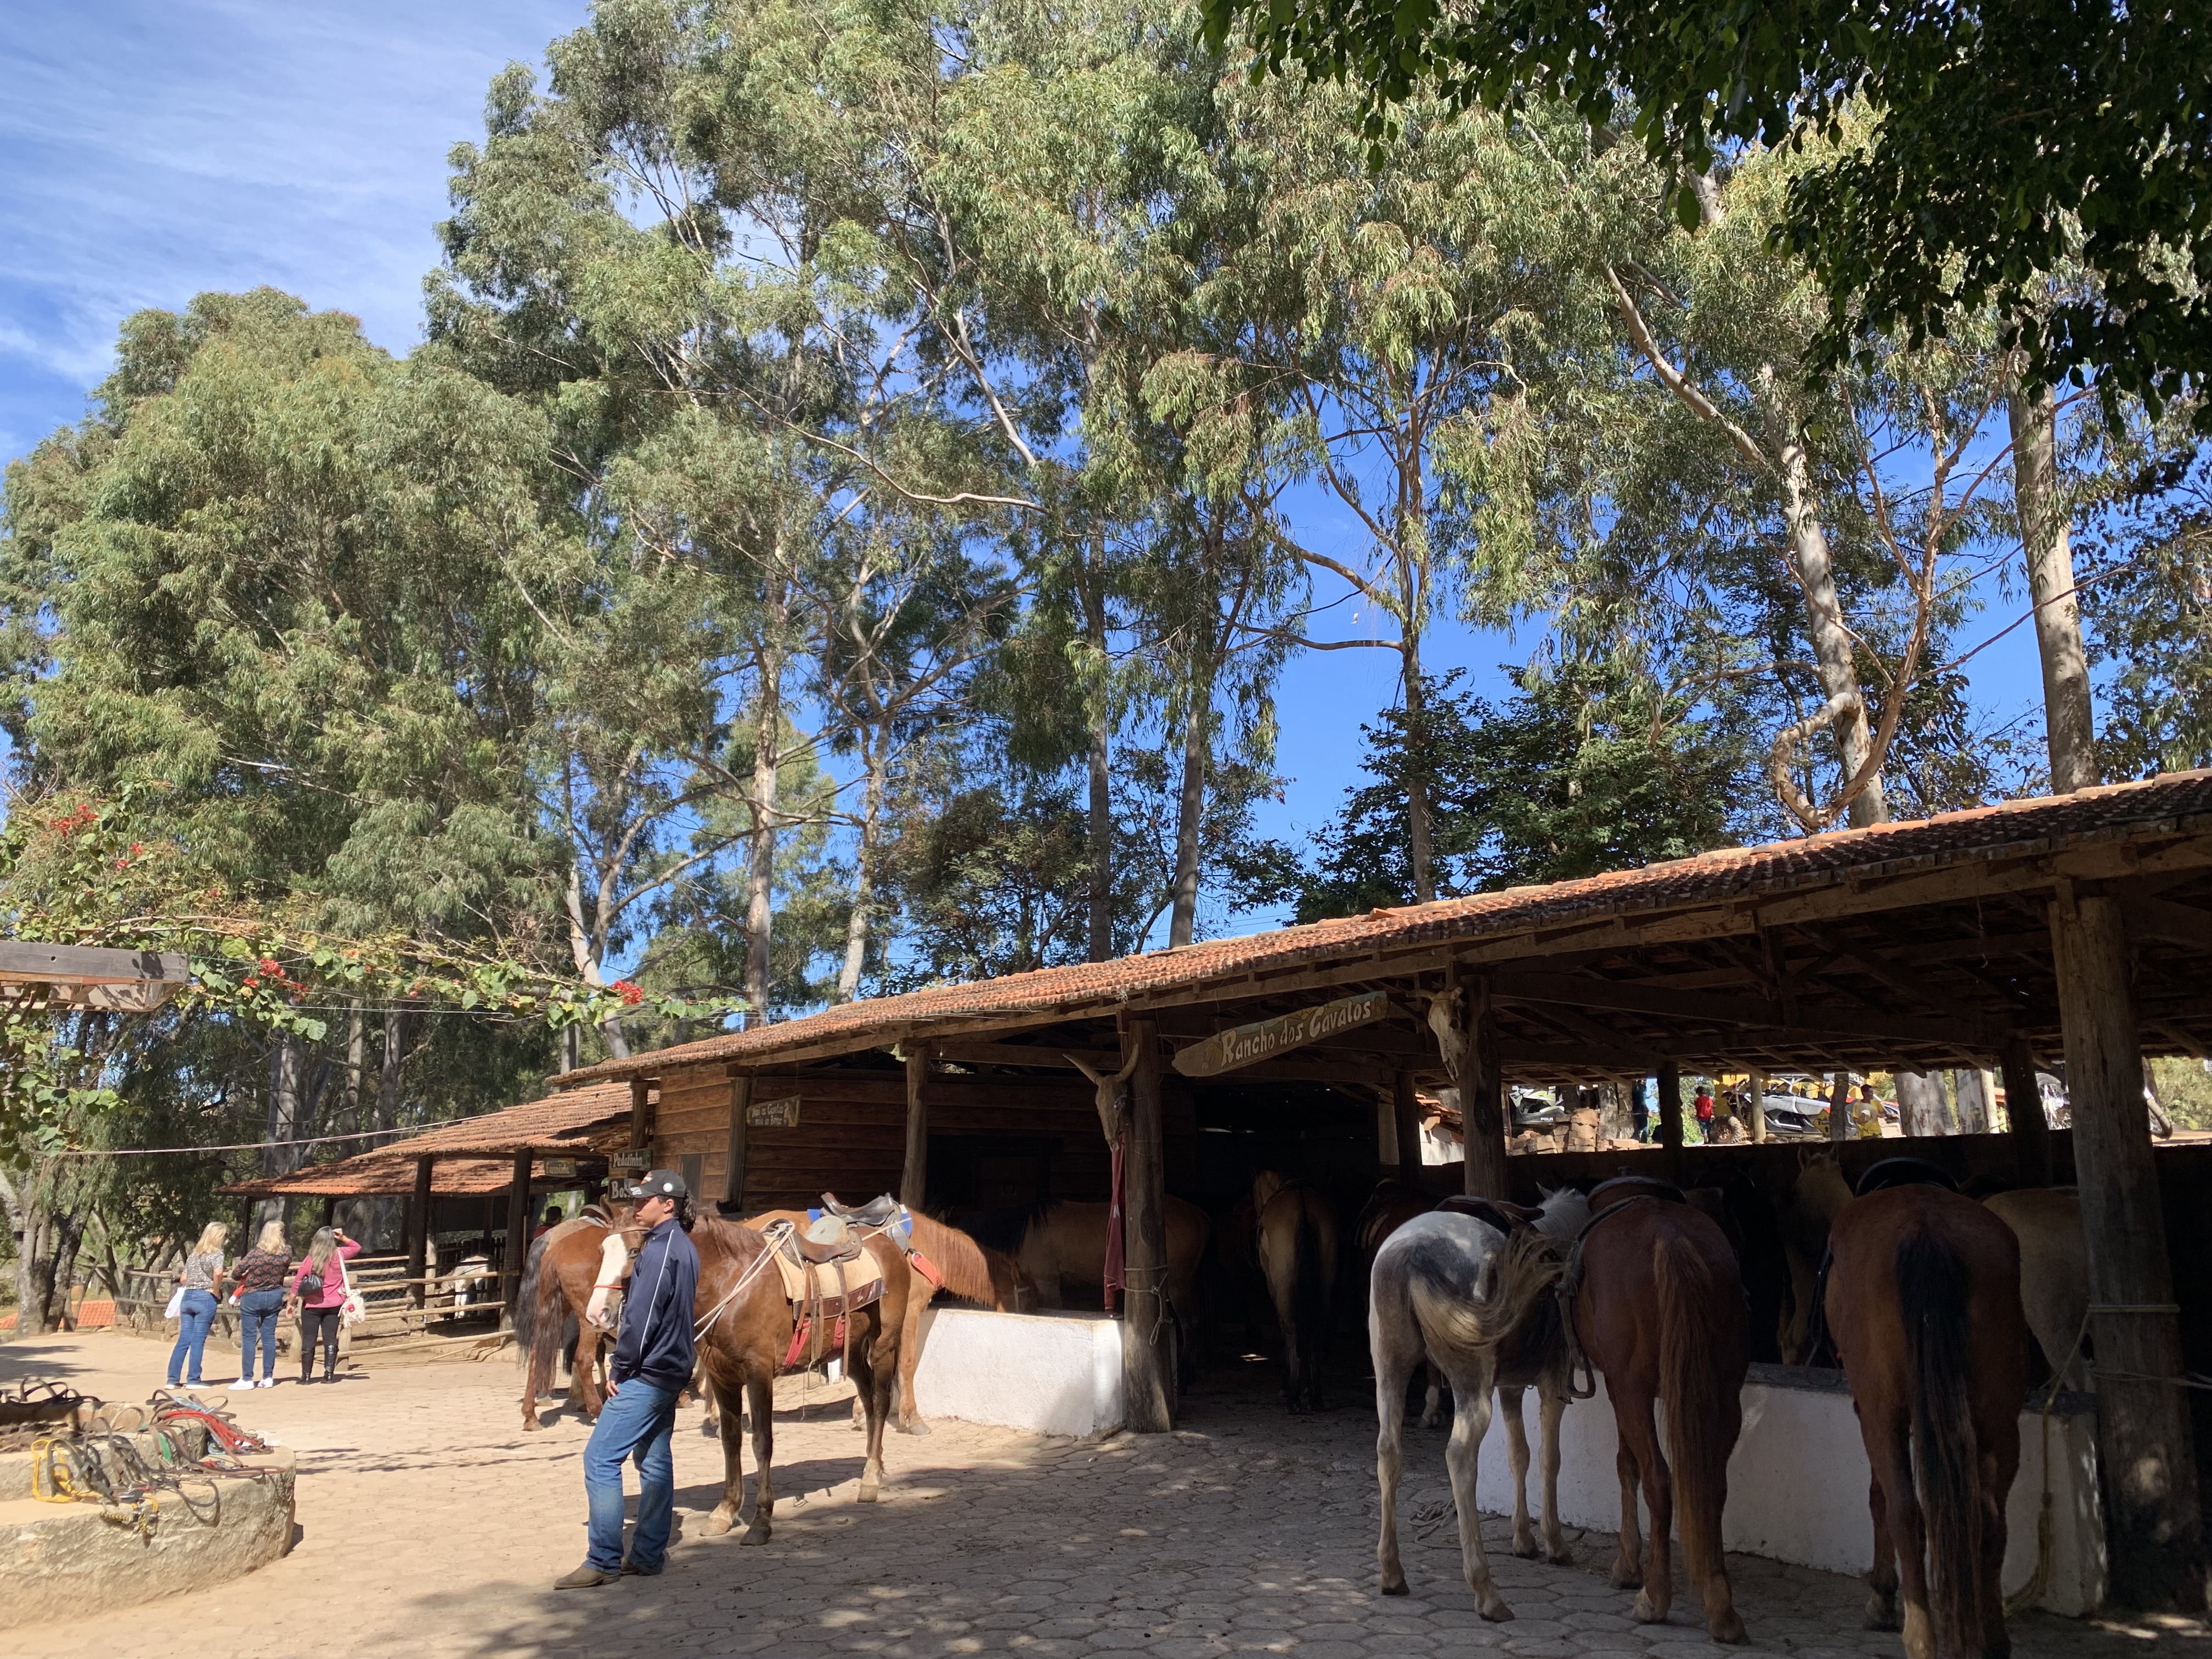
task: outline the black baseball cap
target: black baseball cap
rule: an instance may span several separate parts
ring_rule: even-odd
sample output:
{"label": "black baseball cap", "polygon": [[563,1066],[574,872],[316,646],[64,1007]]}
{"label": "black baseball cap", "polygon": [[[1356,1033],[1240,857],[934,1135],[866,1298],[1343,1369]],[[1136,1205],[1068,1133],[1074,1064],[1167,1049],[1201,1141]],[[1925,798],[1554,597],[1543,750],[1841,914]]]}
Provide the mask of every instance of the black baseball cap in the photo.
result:
{"label": "black baseball cap", "polygon": [[651,1170],[637,1182],[623,1190],[622,1196],[630,1200],[641,1200],[655,1197],[681,1199],[690,1196],[687,1185],[679,1172],[670,1170]]}

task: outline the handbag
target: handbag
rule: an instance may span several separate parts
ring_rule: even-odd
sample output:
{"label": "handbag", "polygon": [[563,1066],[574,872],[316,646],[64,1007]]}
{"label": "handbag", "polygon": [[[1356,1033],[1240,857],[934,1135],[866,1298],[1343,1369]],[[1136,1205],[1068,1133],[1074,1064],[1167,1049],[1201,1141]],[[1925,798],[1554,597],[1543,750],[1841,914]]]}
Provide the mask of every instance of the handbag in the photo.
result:
{"label": "handbag", "polygon": [[180,1283],[174,1290],[164,1310],[164,1319],[180,1319],[185,1289]]}
{"label": "handbag", "polygon": [[306,1271],[304,1267],[297,1278],[295,1293],[302,1303],[320,1296],[324,1287],[324,1279],[321,1274]]}
{"label": "handbag", "polygon": [[340,1322],[343,1328],[351,1328],[363,1323],[368,1316],[364,1297],[351,1286],[343,1255],[337,1258],[343,1295],[340,1305]]}

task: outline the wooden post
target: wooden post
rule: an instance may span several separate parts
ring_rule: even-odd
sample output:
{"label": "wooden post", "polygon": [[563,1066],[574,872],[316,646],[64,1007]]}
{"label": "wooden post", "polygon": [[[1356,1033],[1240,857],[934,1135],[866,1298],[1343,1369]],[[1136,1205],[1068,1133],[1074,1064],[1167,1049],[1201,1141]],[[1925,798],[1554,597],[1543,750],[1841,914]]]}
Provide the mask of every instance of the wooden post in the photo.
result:
{"label": "wooden post", "polygon": [[431,1222],[433,1159],[426,1157],[416,1159],[415,1185],[406,1214],[408,1275],[410,1281],[410,1301],[419,1309],[425,1305],[428,1243]]}
{"label": "wooden post", "polygon": [[729,1079],[730,1097],[726,1159],[725,1203],[732,1214],[742,1216],[749,1149],[750,1110],[753,1084],[750,1074],[733,1074]]}
{"label": "wooden post", "polygon": [[900,1190],[900,1200],[910,1208],[921,1209],[926,1203],[927,1182],[928,1128],[927,1091],[931,1074],[931,1053],[927,1046],[908,1048],[905,1060],[907,1114],[904,1162]]}
{"label": "wooden post", "polygon": [[1391,1109],[1396,1135],[1399,1178],[1409,1185],[1419,1186],[1422,1170],[1420,1115],[1412,1073],[1401,1070],[1394,1073]]}
{"label": "wooden post", "polygon": [[501,1276],[502,1328],[512,1328],[529,1244],[531,1182],[534,1154],[526,1149],[514,1154],[509,1195],[504,1269]]}
{"label": "wooden post", "polygon": [[337,1198],[333,1194],[324,1195],[322,1226],[327,1228],[335,1224]]}
{"label": "wooden post", "polygon": [[2063,885],[2051,908],[2051,922],[2088,1273],[2091,1326],[2097,1370],[2099,1447],[2106,1508],[2112,1593],[2117,1601],[2138,1608],[2197,1611],[2203,1607],[2205,1562],[2187,1395],[2172,1380],[2183,1375],[2179,1322],[2143,1089],[2143,1076],[2122,910],[2116,898],[2077,896]]}
{"label": "wooden post", "polygon": [[2014,1179],[2025,1187],[2049,1187],[2052,1180],[2052,1156],[2049,1127],[2045,1115],[2033,1056],[2023,1039],[2015,1037],[2005,1044],[1998,1057],[2007,1097],[2008,1134],[2014,1158]]}
{"label": "wooden post", "polygon": [[1851,1138],[1853,1130],[1850,1107],[1850,1073],[1839,1070],[1831,1074],[1828,1139],[1832,1143],[1843,1142]]}
{"label": "wooden post", "polygon": [[1766,1079],[1763,1073],[1754,1070],[1748,1074],[1749,1092],[1747,1121],[1750,1138],[1754,1144],[1763,1144],[1766,1138],[1764,1103]]}
{"label": "wooden post", "polygon": [[1127,1425],[1133,1433],[1165,1432],[1175,1427],[1176,1361],[1175,1332],[1164,1319],[1166,1267],[1164,1113],[1157,1024],[1150,1018],[1132,1019],[1125,1036],[1136,1061],[1130,1080],[1130,1116],[1125,1152],[1124,1276],[1126,1310],[1121,1328],[1124,1389]]}
{"label": "wooden post", "polygon": [[1679,1173],[1683,1156],[1684,1130],[1679,1065],[1670,1060],[1662,1061],[1657,1070],[1658,1109],[1661,1145],[1668,1151],[1671,1173]]}
{"label": "wooden post", "polygon": [[628,1150],[649,1152],[652,1138],[650,1080],[641,1078],[633,1078],[630,1082],[631,1108]]}
{"label": "wooden post", "polygon": [[1488,980],[1481,978],[1462,990],[1462,1061],[1456,1080],[1461,1099],[1463,1139],[1463,1187],[1468,1194],[1498,1199],[1510,1198],[1503,1096],[1502,1070],[1494,1024],[1490,1015]]}

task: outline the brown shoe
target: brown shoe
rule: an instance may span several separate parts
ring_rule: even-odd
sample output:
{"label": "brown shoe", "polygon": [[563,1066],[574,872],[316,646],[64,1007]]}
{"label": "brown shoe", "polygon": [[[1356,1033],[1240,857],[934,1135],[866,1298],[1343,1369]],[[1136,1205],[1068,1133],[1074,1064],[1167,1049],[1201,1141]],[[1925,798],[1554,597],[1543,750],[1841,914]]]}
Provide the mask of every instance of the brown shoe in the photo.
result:
{"label": "brown shoe", "polygon": [[593,1567],[586,1561],[556,1581],[554,1587],[559,1589],[588,1588],[603,1585],[611,1581],[610,1577]]}

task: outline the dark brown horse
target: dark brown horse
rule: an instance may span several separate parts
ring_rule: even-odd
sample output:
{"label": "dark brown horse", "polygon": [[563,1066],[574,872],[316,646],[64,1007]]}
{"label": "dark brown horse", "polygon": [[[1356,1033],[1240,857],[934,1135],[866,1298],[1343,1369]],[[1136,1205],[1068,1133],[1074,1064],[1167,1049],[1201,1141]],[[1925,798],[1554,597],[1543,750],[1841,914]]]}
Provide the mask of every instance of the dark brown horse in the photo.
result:
{"label": "dark brown horse", "polygon": [[[620,1223],[589,1214],[561,1223],[532,1243],[518,1294],[514,1321],[517,1346],[526,1364],[526,1387],[522,1405],[525,1430],[538,1430],[536,1401],[551,1387],[567,1323],[573,1318],[578,1332],[568,1400],[587,1422],[595,1420],[604,1402],[597,1373],[600,1350],[611,1334],[584,1316],[602,1267],[604,1248],[611,1237],[623,1237]],[[633,1253],[640,1240],[633,1234],[628,1241]]]}
{"label": "dark brown horse", "polygon": [[1911,1658],[2002,1659],[2009,1651],[2000,1575],[2007,1540],[2005,1504],[2020,1462],[2018,1420],[2026,1396],[2029,1333],[2021,1305],[2019,1243],[2004,1223],[1976,1201],[1934,1186],[1913,1183],[1857,1197],[1834,1218],[1824,1311],[1852,1392],[1871,1472],[1869,1498],[1875,1546],[1867,1621],[1871,1629],[1898,1629],[1901,1581],[1904,1644]]}
{"label": "dark brown horse", "polygon": [[[1618,1426],[1622,1520],[1612,1582],[1618,1587],[1642,1586],[1632,1613],[1640,1622],[1664,1622],[1672,1602],[1671,1540],[1678,1487],[1690,1584],[1702,1597],[1709,1632],[1717,1641],[1741,1642],[1746,1632],[1732,1602],[1721,1539],[1729,1460],[1741,1431],[1741,1392],[1747,1370],[1746,1309],[1741,1278],[1734,1252],[1718,1224],[1687,1205],[1625,1182],[1603,1183],[1590,1196],[1594,1217],[1578,1246],[1571,1317],[1579,1349],[1604,1376]],[[1637,1504],[1639,1483],[1650,1523],[1649,1561],[1644,1559]],[[1667,1403],[1667,1448],[1662,1454],[1653,1407],[1659,1398]]]}

